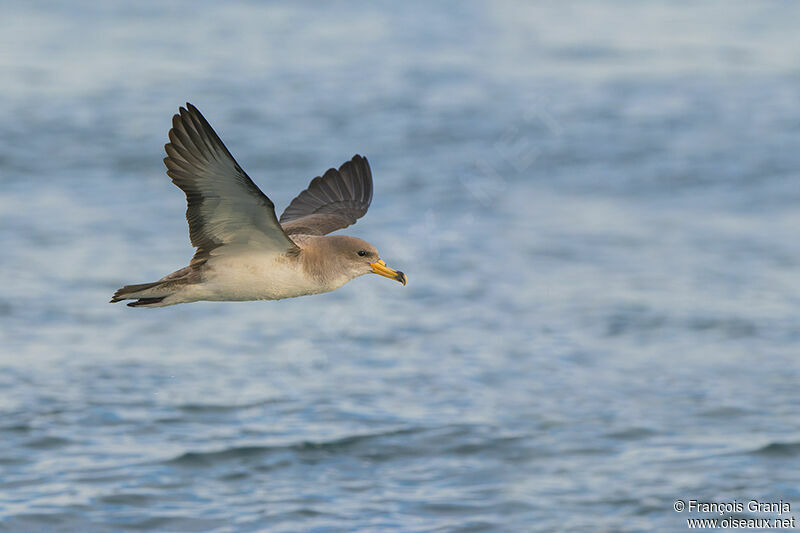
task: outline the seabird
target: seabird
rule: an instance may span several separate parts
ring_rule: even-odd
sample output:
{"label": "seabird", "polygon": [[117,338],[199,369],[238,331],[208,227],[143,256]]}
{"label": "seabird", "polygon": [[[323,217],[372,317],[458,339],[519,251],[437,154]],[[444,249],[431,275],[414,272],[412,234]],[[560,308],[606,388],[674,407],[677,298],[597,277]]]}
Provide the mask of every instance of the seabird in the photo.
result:
{"label": "seabird", "polygon": [[357,154],[337,169],[332,168],[313,180],[290,204],[278,220],[272,202],[241,168],[202,114],[188,102],[173,118],[169,141],[165,146],[167,174],[186,195],[190,242],[197,249],[189,265],[152,283],[128,285],[117,290],[110,301],[136,300],[126,305],[134,307],[161,307],[197,301],[228,301],[275,300],[332,291],[361,275],[373,273],[405,283],[406,275],[386,266],[375,247],[360,238],[327,234],[353,224],[366,213],[372,198],[372,175],[367,159]]}

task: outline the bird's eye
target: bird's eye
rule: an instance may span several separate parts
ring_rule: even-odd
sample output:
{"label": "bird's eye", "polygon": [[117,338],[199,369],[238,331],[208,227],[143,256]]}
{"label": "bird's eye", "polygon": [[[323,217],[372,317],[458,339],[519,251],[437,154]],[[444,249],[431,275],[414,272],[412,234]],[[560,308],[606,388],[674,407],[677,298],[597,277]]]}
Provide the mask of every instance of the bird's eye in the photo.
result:
{"label": "bird's eye", "polygon": [[367,255],[367,252],[364,250],[360,250],[357,252],[358,256],[363,257]]}

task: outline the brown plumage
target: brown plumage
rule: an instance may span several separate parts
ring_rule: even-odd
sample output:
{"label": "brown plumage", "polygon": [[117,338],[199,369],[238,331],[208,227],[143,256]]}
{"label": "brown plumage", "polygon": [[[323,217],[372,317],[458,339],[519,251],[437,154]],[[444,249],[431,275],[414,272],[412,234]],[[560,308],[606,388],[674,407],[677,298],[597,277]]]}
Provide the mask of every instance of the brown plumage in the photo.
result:
{"label": "brown plumage", "polygon": [[354,237],[326,235],[331,232],[352,225],[367,212],[372,198],[372,175],[367,158],[357,155],[336,169],[332,168],[314,179],[289,205],[278,220],[273,203],[256,185],[238,164],[211,126],[195,107],[188,103],[173,118],[164,161],[172,181],[186,194],[190,241],[197,249],[189,265],[153,283],[128,285],[116,291],[110,302],[134,299],[130,306],[159,307],[200,300],[234,300],[277,299],[331,291],[363,273],[373,272],[405,283],[405,274],[387,268],[372,245]]}
{"label": "brown plumage", "polygon": [[297,196],[284,211],[279,220],[285,232],[290,235],[295,234],[324,235],[353,224],[367,212],[372,199],[372,174],[367,159],[356,154],[351,160],[342,164],[338,170],[331,168],[321,177],[315,177],[306,189]]}

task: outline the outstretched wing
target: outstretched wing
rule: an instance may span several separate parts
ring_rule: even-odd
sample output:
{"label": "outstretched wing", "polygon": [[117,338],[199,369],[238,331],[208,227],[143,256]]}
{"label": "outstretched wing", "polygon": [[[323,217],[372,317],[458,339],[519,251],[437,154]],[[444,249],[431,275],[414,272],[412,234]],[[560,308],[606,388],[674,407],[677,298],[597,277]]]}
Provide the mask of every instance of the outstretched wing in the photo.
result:
{"label": "outstretched wing", "polygon": [[177,186],[183,190],[187,198],[187,217],[191,242],[197,249],[191,265],[204,262],[215,248],[230,244],[243,244],[281,252],[291,252],[299,249],[283,230],[277,220],[273,203],[255,184],[241,168],[201,113],[188,102],[173,118],[173,126],[169,133],[169,143],[165,145],[167,174]]}
{"label": "outstretched wing", "polygon": [[293,200],[280,217],[280,223],[287,234],[300,234],[323,235],[353,224],[367,212],[372,198],[372,174],[367,159],[356,154],[350,161],[344,163],[338,170],[331,168],[323,176],[314,178],[306,189]]}

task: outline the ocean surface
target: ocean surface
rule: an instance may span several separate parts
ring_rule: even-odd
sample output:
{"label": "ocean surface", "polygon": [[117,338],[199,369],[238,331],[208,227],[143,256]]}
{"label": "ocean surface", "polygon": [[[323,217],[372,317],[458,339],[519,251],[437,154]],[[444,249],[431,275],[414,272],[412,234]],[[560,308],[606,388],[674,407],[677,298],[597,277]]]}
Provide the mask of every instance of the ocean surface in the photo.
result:
{"label": "ocean surface", "polygon": [[[0,531],[418,532],[685,531],[690,513],[673,510],[675,500],[791,502],[791,517],[800,507],[800,31],[800,4],[793,2],[451,2],[297,3],[153,1],[113,4],[10,1],[0,22]],[[246,171],[281,210],[312,178],[360,153],[371,161],[376,191],[369,214],[344,232],[373,242],[388,264],[407,273],[407,287],[377,276],[360,277],[333,293],[276,302],[198,303],[160,309],[134,309],[106,303],[120,285],[152,281],[186,264],[190,257],[183,194],[168,180],[161,160],[172,115],[188,100],[201,109]],[[743,512],[733,516],[778,518],[775,514]]]}

